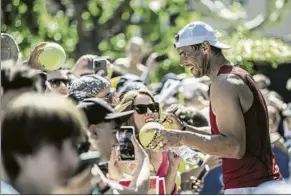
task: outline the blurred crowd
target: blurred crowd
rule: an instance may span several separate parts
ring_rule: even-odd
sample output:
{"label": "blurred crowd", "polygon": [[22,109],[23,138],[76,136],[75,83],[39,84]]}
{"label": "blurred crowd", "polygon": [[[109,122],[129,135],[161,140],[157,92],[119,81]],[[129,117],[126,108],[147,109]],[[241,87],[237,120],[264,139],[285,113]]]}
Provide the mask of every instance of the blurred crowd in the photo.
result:
{"label": "blurred crowd", "polygon": [[[144,57],[144,40],[139,37],[133,37],[128,43],[126,56],[117,59],[93,54],[86,54],[77,59],[73,69],[64,68],[65,58],[60,57],[63,50],[58,44],[49,42],[42,42],[33,47],[29,58],[25,61],[21,59],[21,52],[13,38],[8,34],[1,33],[1,193],[12,194],[143,194],[151,193],[158,194],[223,194],[223,188],[221,158],[216,156],[205,154],[196,150],[200,160],[193,164],[188,163],[172,151],[164,152],[152,151],[143,147],[140,143],[138,137],[131,138],[134,147],[135,161],[121,161],[120,156],[120,143],[118,135],[121,126],[133,126],[137,136],[144,125],[150,122],[160,122],[164,127],[175,129],[178,125],[166,119],[167,113],[174,113],[183,123],[197,127],[204,127],[209,126],[209,93],[211,82],[207,76],[199,78],[182,74],[167,73],[158,84],[150,81],[150,74],[169,56],[153,53]],[[268,88],[271,82],[267,76],[260,74],[252,76],[264,97],[267,104],[269,117],[269,132],[273,151],[281,173],[286,180],[290,177],[291,167],[291,103],[285,103],[281,96]],[[150,192],[151,179],[156,176],[164,182],[158,185],[158,192]],[[58,45],[55,53],[44,54],[48,45]],[[285,86],[291,90],[289,83]],[[120,182],[129,181],[127,185]],[[86,160],[82,162],[82,156]]]}

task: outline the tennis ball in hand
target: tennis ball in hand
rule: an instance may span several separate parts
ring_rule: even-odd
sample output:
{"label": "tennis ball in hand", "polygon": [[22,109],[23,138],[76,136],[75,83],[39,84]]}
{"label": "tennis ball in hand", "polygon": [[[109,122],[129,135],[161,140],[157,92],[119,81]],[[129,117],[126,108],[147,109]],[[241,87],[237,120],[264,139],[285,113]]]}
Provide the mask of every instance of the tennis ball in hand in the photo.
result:
{"label": "tennis ball in hand", "polygon": [[39,64],[40,64],[43,71],[52,71],[56,70],[60,68],[64,65],[66,59],[66,55],[64,50],[63,47],[56,43],[48,43],[42,48],[43,50],[40,54],[38,58]]}
{"label": "tennis ball in hand", "polygon": [[152,142],[157,138],[160,136],[159,130],[164,129],[164,128],[160,123],[154,122],[148,122],[150,123],[146,123],[141,129],[139,133],[139,138],[140,142],[144,148],[154,151],[161,151],[159,145],[155,146],[151,146]]}

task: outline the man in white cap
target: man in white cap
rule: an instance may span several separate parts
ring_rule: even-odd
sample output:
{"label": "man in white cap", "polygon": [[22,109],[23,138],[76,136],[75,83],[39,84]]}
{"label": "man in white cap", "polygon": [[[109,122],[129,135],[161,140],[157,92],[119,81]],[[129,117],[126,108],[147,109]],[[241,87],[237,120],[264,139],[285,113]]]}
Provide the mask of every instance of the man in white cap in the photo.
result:
{"label": "man in white cap", "polygon": [[245,70],[233,65],[226,59],[222,53],[221,49],[229,49],[230,47],[219,42],[216,37],[214,29],[207,24],[202,22],[192,22],[184,27],[177,35],[175,44],[180,56],[180,63],[190,69],[191,73],[196,77],[209,76],[212,83],[210,91],[210,121],[211,127],[206,127],[198,128],[183,124],[176,117],[174,113],[168,114],[168,121],[179,125],[180,130],[161,130],[161,137],[156,140],[156,144],[165,150],[171,147],[182,146],[184,145],[196,148],[205,153],[222,157],[223,177],[225,194],[251,194],[258,185],[267,181],[277,180],[282,178],[272,152],[269,134],[268,116],[267,109],[264,99],[254,80]]}

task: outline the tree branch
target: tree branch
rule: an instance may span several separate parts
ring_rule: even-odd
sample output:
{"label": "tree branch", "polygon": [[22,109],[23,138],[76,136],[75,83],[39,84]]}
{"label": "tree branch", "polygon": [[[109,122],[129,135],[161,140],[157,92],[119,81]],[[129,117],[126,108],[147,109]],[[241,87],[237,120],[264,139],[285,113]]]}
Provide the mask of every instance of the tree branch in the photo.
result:
{"label": "tree branch", "polygon": [[106,22],[107,29],[110,29],[115,26],[122,21],[122,20],[121,16],[124,11],[126,8],[127,6],[129,9],[129,11],[133,11],[131,7],[129,5],[131,0],[124,0],[115,11],[113,16]]}

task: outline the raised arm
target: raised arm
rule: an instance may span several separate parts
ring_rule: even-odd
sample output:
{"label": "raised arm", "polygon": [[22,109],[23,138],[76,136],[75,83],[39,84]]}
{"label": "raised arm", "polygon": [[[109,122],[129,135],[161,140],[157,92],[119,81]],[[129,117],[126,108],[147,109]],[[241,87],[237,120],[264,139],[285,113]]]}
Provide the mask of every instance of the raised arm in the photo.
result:
{"label": "raised arm", "polygon": [[132,136],[132,142],[134,146],[135,153],[135,157],[138,163],[131,183],[129,187],[117,188],[115,189],[116,193],[124,195],[125,194],[147,194],[149,189],[150,168],[150,166],[149,159],[147,154],[138,142],[136,138]]}

